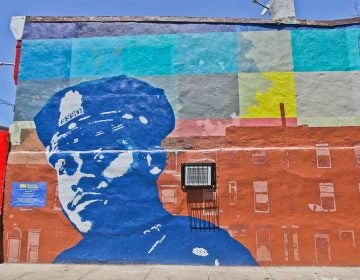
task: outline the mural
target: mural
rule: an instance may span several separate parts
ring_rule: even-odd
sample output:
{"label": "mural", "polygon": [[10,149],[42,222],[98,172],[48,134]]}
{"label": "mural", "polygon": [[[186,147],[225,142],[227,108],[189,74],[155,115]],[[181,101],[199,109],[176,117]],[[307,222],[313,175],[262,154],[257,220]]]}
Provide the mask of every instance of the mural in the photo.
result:
{"label": "mural", "polygon": [[[157,194],[156,181],[166,163],[166,156],[160,147],[162,139],[171,132],[174,126],[174,115],[163,91],[138,80],[124,76],[84,82],[54,94],[34,119],[38,136],[46,148],[48,161],[57,171],[60,204],[66,216],[83,236],[83,240],[57,257],[54,262],[163,263],[171,264],[180,263],[243,265],[252,265],[257,264],[247,249],[231,238],[223,229],[210,235],[203,232],[190,232],[187,217],[173,217],[163,209]],[[101,242],[101,250],[97,252],[97,246]]]}
{"label": "mural", "polygon": [[[27,18],[22,43],[14,125],[11,129],[12,150],[9,156],[6,179],[4,234],[4,253],[6,262],[128,263],[235,265],[360,265],[358,206],[360,197],[360,118],[358,89],[360,85],[359,24],[328,26],[216,23],[127,22],[67,21],[40,21]],[[181,163],[216,163],[217,185],[215,191],[206,189],[185,192],[181,188]],[[19,192],[14,190],[22,184],[45,185],[45,204],[40,207],[13,203]],[[194,224],[206,224],[208,228],[197,228]]]}

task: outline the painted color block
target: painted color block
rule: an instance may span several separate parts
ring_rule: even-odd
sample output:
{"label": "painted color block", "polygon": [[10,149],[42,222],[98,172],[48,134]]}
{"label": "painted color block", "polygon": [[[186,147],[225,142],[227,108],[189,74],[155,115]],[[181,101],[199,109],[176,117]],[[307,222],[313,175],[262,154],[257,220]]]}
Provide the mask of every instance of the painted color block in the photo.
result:
{"label": "painted color block", "polygon": [[173,61],[175,54],[175,49],[177,38],[177,36],[158,35],[160,36],[140,36],[132,40],[127,40],[121,53],[121,56],[123,60],[123,71],[128,75],[165,75],[173,73]]}
{"label": "painted color block", "polygon": [[123,72],[122,67],[122,61],[120,53],[123,49],[123,44],[121,38],[117,37],[105,37],[107,38],[93,37],[95,38],[83,39],[74,39],[71,64],[71,77],[74,78],[94,76],[93,77],[106,75],[111,76]]}
{"label": "painted color block", "polygon": [[142,35],[166,34],[187,33],[223,32],[235,32],[235,26],[223,24],[201,24],[185,23],[181,24],[169,23],[157,23],[135,22],[104,22],[100,23],[94,22],[82,22],[77,24],[77,37],[112,36]]}
{"label": "painted color block", "polygon": [[25,26],[23,36],[23,40],[46,39],[54,39],[73,38],[77,38],[77,23],[73,22],[66,23],[60,24],[52,22],[42,23],[29,22]]}
{"label": "painted color block", "polygon": [[[298,72],[329,71],[343,71],[360,69],[349,63],[347,32],[345,29],[332,29],[330,30],[310,30],[292,31],[292,42],[294,66],[294,70]],[[350,40],[353,39],[350,35]]]}
{"label": "painted color block", "polygon": [[70,74],[72,39],[66,39],[64,40],[24,40],[22,44],[20,72],[19,80],[39,79],[60,78],[69,78]]}
{"label": "painted color block", "polygon": [[159,76],[139,76],[135,77],[146,82],[150,84],[155,87],[159,88],[164,89],[165,94],[174,112],[176,118],[178,118],[179,114],[180,107],[179,102],[179,76],[177,75],[163,75]]}
{"label": "painted color block", "polygon": [[14,118],[15,121],[21,121],[32,120],[33,118],[46,102],[46,101],[53,93],[58,91],[63,88],[69,86],[69,79],[51,79],[49,80],[42,80],[38,81],[26,80],[20,82],[17,88],[16,101],[17,106],[15,107]]}
{"label": "painted color block", "polygon": [[238,44],[237,48],[239,49],[237,50],[238,56],[238,68],[239,72],[260,72],[260,70],[256,64],[256,62],[254,58],[248,56],[250,52],[254,46],[250,39],[245,39],[244,37],[244,33],[238,33]]}
{"label": "painted color block", "polygon": [[347,30],[346,28],[347,47],[349,58],[349,69],[352,70],[360,70],[360,29],[358,28],[348,28]]}
{"label": "painted color block", "polygon": [[170,137],[197,137],[202,136],[200,137],[217,136],[226,136],[226,128],[234,126],[240,126],[240,119],[238,118],[208,119],[210,118],[197,118],[195,119],[180,119],[176,120],[175,127],[169,136]]}
{"label": "painted color block", "polygon": [[229,118],[238,116],[239,112],[238,104],[237,83],[237,75],[181,75],[179,78],[179,118]]}
{"label": "painted color block", "polygon": [[[291,35],[290,31],[261,31],[257,32],[247,32],[241,33],[240,39],[239,50],[244,45],[244,41],[251,41],[251,49],[246,53],[246,58],[253,59],[256,65],[257,72],[288,72],[293,70],[291,43]],[[240,72],[254,72],[254,69],[248,68],[240,62],[239,69]]]}
{"label": "painted color block", "polygon": [[321,73],[296,73],[296,82],[297,104],[299,124],[306,124],[310,126],[331,126],[354,125],[359,124],[360,110],[360,98],[359,94],[360,82],[360,75],[356,72],[325,72]]}
{"label": "painted color block", "polygon": [[297,116],[296,109],[295,87],[294,82],[294,73],[290,72],[277,73],[273,72],[267,72],[269,73],[247,74],[239,73],[239,89],[240,111],[240,118],[281,118],[279,104],[284,103],[285,107],[286,117],[293,118]]}
{"label": "painted color block", "polygon": [[176,73],[183,74],[231,73],[237,73],[237,38],[236,33],[204,33],[202,34],[188,34],[180,35],[177,47],[177,51],[178,51],[174,65]]}

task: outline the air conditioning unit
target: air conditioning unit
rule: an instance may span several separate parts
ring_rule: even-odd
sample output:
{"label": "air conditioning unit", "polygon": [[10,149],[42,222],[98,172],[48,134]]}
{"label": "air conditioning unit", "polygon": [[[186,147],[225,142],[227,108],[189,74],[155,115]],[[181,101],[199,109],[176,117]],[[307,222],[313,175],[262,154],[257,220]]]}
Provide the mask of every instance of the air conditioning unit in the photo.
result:
{"label": "air conditioning unit", "polygon": [[192,189],[216,189],[216,163],[182,163],[181,168],[181,182],[183,190]]}

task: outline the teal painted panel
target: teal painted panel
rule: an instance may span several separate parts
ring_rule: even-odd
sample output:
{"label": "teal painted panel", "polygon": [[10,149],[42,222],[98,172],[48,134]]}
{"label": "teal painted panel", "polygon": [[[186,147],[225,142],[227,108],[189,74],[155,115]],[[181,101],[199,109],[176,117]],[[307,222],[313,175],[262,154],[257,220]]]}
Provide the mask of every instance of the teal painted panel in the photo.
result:
{"label": "teal painted panel", "polygon": [[238,73],[237,44],[237,33],[228,32],[230,33],[213,33],[180,35],[178,47],[178,53],[174,64],[176,74],[193,74]]}
{"label": "teal painted panel", "polygon": [[345,71],[350,70],[348,55],[346,29],[328,29],[326,30],[306,30],[292,31],[292,42],[293,56],[294,70],[300,72],[323,71]]}
{"label": "teal painted panel", "polygon": [[127,37],[129,40],[124,41],[124,47],[121,53],[123,60],[123,69],[125,74],[130,75],[166,75],[174,73],[173,65],[173,61],[176,55],[176,47],[178,40],[178,35],[155,35],[151,36],[139,36]]}
{"label": "teal painted panel", "polygon": [[360,70],[360,28],[348,28],[347,30],[346,28],[347,43],[349,58],[349,69],[352,70]]}
{"label": "teal painted panel", "polygon": [[59,78],[69,78],[70,74],[71,55],[72,43],[72,39],[62,39],[58,40],[25,40],[22,42],[19,79],[22,80],[42,79]]}
{"label": "teal painted panel", "polygon": [[71,68],[71,78],[88,77],[114,76],[123,73],[123,66],[121,53],[123,49],[123,40],[119,37],[108,37],[104,38],[96,37],[88,38],[74,39]]}
{"label": "teal painted panel", "polygon": [[172,73],[172,58],[174,55],[174,48],[176,45],[176,35],[155,35],[153,36],[132,36],[83,38],[74,40],[71,73],[71,78],[86,77],[98,77],[111,76],[123,74],[132,75],[160,75]]}

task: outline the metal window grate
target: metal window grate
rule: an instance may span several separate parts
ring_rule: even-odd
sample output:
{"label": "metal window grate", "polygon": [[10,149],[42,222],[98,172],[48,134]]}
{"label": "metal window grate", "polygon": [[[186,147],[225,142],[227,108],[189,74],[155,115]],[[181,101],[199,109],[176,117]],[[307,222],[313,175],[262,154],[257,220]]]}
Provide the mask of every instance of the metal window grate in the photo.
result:
{"label": "metal window grate", "polygon": [[183,163],[181,169],[182,189],[194,189],[199,188],[212,189],[216,189],[216,167],[215,163]]}
{"label": "metal window grate", "polygon": [[212,189],[192,189],[187,191],[187,202],[189,217],[189,224],[191,230],[206,231],[218,230],[220,222],[219,219],[219,204],[216,191]]}

